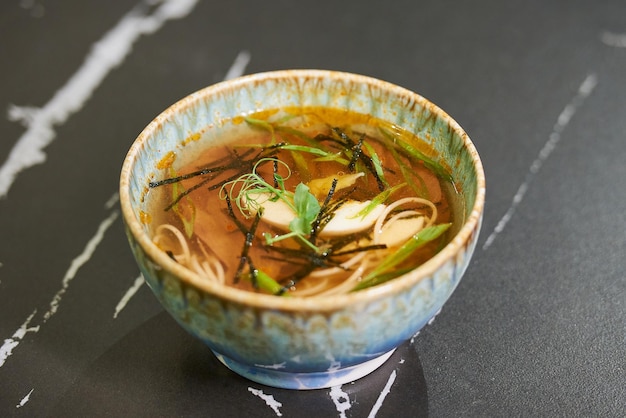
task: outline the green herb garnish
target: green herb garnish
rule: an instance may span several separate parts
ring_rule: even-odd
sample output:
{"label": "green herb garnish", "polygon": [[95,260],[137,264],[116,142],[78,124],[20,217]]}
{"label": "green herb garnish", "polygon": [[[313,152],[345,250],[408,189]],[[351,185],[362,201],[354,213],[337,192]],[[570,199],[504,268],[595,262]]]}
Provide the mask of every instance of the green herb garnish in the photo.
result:
{"label": "green herb garnish", "polygon": [[357,217],[361,217],[363,218],[369,214],[372,210],[381,204],[385,203],[392,194],[406,185],[405,183],[401,183],[391,188],[386,189],[381,192],[371,200],[369,204],[357,214]]}
{"label": "green herb garnish", "polygon": [[[425,166],[435,173],[439,178],[449,181],[453,180],[451,174],[439,163],[427,156],[415,147],[402,139],[397,135],[395,133],[381,127],[379,127],[380,132],[393,144],[395,144],[411,157],[423,162]],[[394,128],[394,126],[389,126],[390,130]]]}
{"label": "green herb garnish", "polygon": [[293,195],[293,209],[295,213],[295,217],[289,224],[290,233],[274,237],[267,233],[264,236],[268,245],[272,245],[277,242],[285,239],[294,237],[299,238],[301,242],[316,250],[318,248],[306,238],[311,234],[313,222],[316,220],[321,208],[320,204],[315,197],[310,192],[309,187],[302,183],[299,183]]}
{"label": "green herb garnish", "polygon": [[273,295],[281,295],[288,296],[288,293],[286,293],[284,287],[262,270],[255,270],[253,274],[249,273],[243,276],[243,277],[252,282],[255,287],[259,289],[263,290]]}
{"label": "green herb garnish", "polygon": [[390,274],[390,272],[408,258],[419,248],[441,236],[452,224],[446,223],[425,228],[416,234],[400,248],[393,253],[384,258],[380,264],[376,268],[363,278],[363,280],[352,290],[359,290],[379,284],[412,270],[415,266],[396,272],[398,274]]}
{"label": "green herb garnish", "polygon": [[[313,223],[319,214],[321,207],[314,195],[310,193],[309,187],[302,183],[298,184],[294,193],[285,189],[284,180],[290,176],[283,177],[274,172],[274,179],[276,186],[270,184],[257,172],[258,166],[266,162],[271,162],[282,165],[289,169],[283,162],[273,158],[260,160],[254,167],[251,173],[245,174],[230,182],[223,185],[220,193],[221,197],[227,195],[234,201],[242,214],[247,217],[250,211],[258,210],[263,205],[257,201],[259,194],[269,194],[272,201],[281,200],[296,214],[289,225],[290,233],[272,237],[268,232],[264,234],[266,244],[270,245],[288,238],[297,238],[302,243],[316,250],[316,246],[307,239],[311,232]],[[236,188],[240,184],[239,192],[235,195]]]}

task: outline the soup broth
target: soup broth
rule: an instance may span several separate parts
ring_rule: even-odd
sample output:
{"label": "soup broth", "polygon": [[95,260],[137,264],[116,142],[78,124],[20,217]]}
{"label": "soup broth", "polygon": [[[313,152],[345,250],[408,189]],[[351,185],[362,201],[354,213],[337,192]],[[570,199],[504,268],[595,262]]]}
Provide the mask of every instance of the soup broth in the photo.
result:
{"label": "soup broth", "polygon": [[[409,272],[436,254],[450,240],[456,221],[456,190],[448,168],[438,163],[434,151],[416,136],[394,125],[360,114],[325,108],[300,108],[266,111],[232,120],[217,129],[223,141],[215,141],[201,152],[186,156],[185,139],[178,152],[170,152],[157,166],[160,179],[150,183],[151,213],[141,215],[152,231],[153,241],[172,258],[205,279],[247,290],[285,296],[315,296],[345,293],[380,284]],[[206,132],[194,137],[200,145]]]}

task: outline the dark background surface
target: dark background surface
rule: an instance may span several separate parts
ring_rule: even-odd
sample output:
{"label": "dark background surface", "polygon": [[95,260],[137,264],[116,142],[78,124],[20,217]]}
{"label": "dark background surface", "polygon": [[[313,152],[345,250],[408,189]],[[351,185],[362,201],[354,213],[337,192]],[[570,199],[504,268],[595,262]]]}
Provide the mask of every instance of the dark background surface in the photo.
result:
{"label": "dark background surface", "polygon": [[[626,115],[626,4],[622,1],[319,1],[313,2],[191,1],[192,11],[144,33],[131,43],[132,49],[91,88],[87,99],[47,125],[53,132],[51,143],[44,147],[45,162],[20,171],[0,203],[0,416],[369,416],[623,416],[626,409]],[[436,321],[399,349],[383,367],[364,379],[332,390],[297,392],[269,388],[244,380],[221,366],[204,346],[183,332],[162,310],[146,286],[141,286],[116,315],[116,309],[139,275],[126,241],[115,195],[122,161],[134,138],[153,117],[185,95],[223,79],[241,51],[251,54],[244,73],[291,68],[322,68],[368,74],[416,91],[443,108],[465,128],[481,154],[487,175],[487,202],[481,239],[466,275]],[[176,1],[113,2],[68,0],[13,0],[0,2],[0,167],[6,167],[10,152],[23,140],[27,126],[15,120],[13,106],[51,109],[55,98],[96,52],[98,43],[113,32],[126,41],[119,24],[132,12],[140,21],[153,20]],[[104,49],[89,74],[106,65],[111,48]],[[254,392],[258,389],[281,404],[276,411]]]}

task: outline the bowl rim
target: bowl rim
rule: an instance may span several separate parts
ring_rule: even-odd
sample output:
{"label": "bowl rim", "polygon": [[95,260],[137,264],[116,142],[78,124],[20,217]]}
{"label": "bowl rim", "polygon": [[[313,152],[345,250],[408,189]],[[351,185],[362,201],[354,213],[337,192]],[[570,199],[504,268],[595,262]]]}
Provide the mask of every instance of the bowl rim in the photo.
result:
{"label": "bowl rim", "polygon": [[[485,195],[485,174],[479,155],[473,143],[463,128],[443,110],[419,94],[394,84],[364,75],[332,70],[303,69],[263,72],[247,75],[213,84],[190,94],[168,107],[151,121],[136,138],[125,156],[120,175],[119,194],[123,220],[134,239],[154,262],[187,284],[221,299],[255,308],[285,311],[314,311],[323,312],[339,310],[356,303],[367,303],[402,292],[415,286],[424,278],[432,275],[448,261],[454,258],[474,234],[478,235],[484,207]],[[368,288],[345,294],[326,296],[292,297],[287,298],[247,291],[203,280],[196,274],[171,259],[155,245],[144,230],[131,204],[130,191],[130,180],[133,167],[144,144],[164,123],[195,104],[200,99],[260,81],[301,78],[303,77],[340,79],[350,83],[363,83],[393,92],[397,96],[408,95],[414,101],[427,108],[448,123],[461,139],[471,158],[476,174],[476,194],[473,206],[463,226],[446,246],[434,256],[411,272],[387,282]]]}

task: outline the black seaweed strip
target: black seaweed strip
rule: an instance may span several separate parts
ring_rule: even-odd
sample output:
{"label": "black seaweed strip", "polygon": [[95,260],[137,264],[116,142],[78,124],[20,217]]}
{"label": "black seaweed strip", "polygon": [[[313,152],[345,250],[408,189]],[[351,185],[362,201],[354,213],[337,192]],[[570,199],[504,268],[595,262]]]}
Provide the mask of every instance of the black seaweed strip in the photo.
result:
{"label": "black seaweed strip", "polygon": [[315,268],[311,266],[308,266],[293,274],[292,274],[290,278],[281,279],[279,282],[283,286],[281,290],[281,294],[287,292],[292,287],[296,285],[303,279],[311,273]]}
{"label": "black seaweed strip", "polygon": [[337,254],[335,251],[339,252],[343,248],[359,240],[359,239],[368,237],[369,233],[366,231],[357,233],[342,237],[334,240],[332,244],[331,252],[333,252],[333,256]]}
{"label": "black seaweed strip", "polygon": [[299,260],[289,260],[284,258],[286,257],[272,256],[270,255],[266,255],[262,258],[269,260],[286,263],[284,262],[289,262],[290,264],[297,265],[304,267],[309,267],[311,263],[308,263],[304,262],[304,259],[301,263]]}
{"label": "black seaweed strip", "polygon": [[[379,191],[385,190],[385,185],[381,178],[376,170],[375,166],[371,157],[365,154],[360,150],[359,156],[359,160],[364,164],[367,169],[374,177],[377,183]],[[364,135],[359,142],[361,145],[364,139]]]}
{"label": "black seaweed strip", "polygon": [[208,190],[211,191],[220,188],[226,184],[237,179],[242,176],[242,172],[237,172],[231,176],[219,182],[208,187]]}
{"label": "black seaweed strip", "polygon": [[317,235],[329,221],[323,222],[324,217],[329,204],[335,192],[336,187],[339,180],[335,178],[332,182],[331,187],[327,195],[317,216],[311,226],[311,231],[310,235],[309,240],[313,245],[316,245]]}
{"label": "black seaweed strip", "polygon": [[247,256],[247,261],[249,270],[250,278],[252,285],[255,290],[259,290],[258,281],[258,271],[254,265],[253,261],[248,257]]}
{"label": "black seaweed strip", "polygon": [[365,136],[366,135],[361,135],[361,136],[358,142],[352,148],[352,153],[353,153],[352,157],[348,166],[348,168],[350,172],[354,172],[355,166],[358,160],[362,158],[363,151],[362,146]]}
{"label": "black seaweed strip", "polygon": [[[290,257],[297,258],[308,261],[310,266],[311,265],[317,268],[318,267],[323,267],[338,266],[342,263],[339,261],[333,260],[329,258],[331,254],[330,252],[326,252],[321,254],[316,253],[312,251],[305,251],[297,249],[288,248],[280,247],[270,247],[270,249],[281,254],[286,255]],[[289,259],[283,259],[280,261],[287,262],[293,262]]]}
{"label": "black seaweed strip", "polygon": [[[225,184],[238,178],[245,172],[251,169],[262,154],[263,150],[252,159],[238,163],[234,163],[228,166],[223,166],[224,169],[214,173],[205,173],[208,174],[215,174],[215,175],[201,181],[178,195],[164,210],[167,211],[173,207],[183,198],[212,180],[217,176],[227,170],[241,166],[241,170],[235,174],[209,187],[208,190],[211,191],[221,187]],[[278,151],[273,151],[268,155],[271,156]],[[237,160],[239,161],[239,157],[235,152]]]}
{"label": "black seaweed strip", "polygon": [[228,213],[231,218],[235,223],[238,228],[243,234],[247,234],[248,230],[244,224],[237,218],[234,212],[230,198],[226,193],[225,199],[227,204],[228,212]]}
{"label": "black seaweed strip", "polygon": [[[379,191],[385,190],[385,186],[382,180],[379,176],[375,168],[372,158],[363,153],[360,146],[366,138],[365,134],[361,134],[361,138],[357,144],[344,132],[339,127],[335,127],[331,130],[342,139],[346,142],[341,145],[353,151],[353,159],[357,149],[359,150],[357,159],[364,163],[366,169],[375,177]],[[353,166],[350,170],[351,171],[355,170]],[[342,141],[333,140],[340,143]],[[333,139],[331,136],[327,138]]]}
{"label": "black seaweed strip", "polygon": [[322,209],[328,205],[333,196],[338,182],[338,178],[334,178],[331,184],[331,187],[323,203],[322,208]]}
{"label": "black seaweed strip", "polygon": [[165,207],[164,211],[168,211],[173,208],[176,204],[180,202],[183,198],[204,185],[213,179],[213,177],[211,177],[203,180],[195,185],[186,190],[178,195],[169,205]]}
{"label": "black seaweed strip", "polygon": [[237,283],[240,278],[244,267],[247,263],[250,268],[250,273],[252,277],[252,282],[255,287],[259,284],[256,283],[256,276],[257,272],[253,265],[252,260],[249,259],[248,253],[254,239],[255,233],[261,218],[261,211],[259,211],[256,216],[249,230],[245,234],[245,239],[240,258],[240,262],[234,277],[234,282]]}
{"label": "black seaweed strip", "polygon": [[[209,187],[208,190],[214,190],[220,188],[224,185],[239,178],[243,173],[250,172],[256,163],[256,159],[251,161],[246,161],[246,165],[244,169],[241,170],[237,173]],[[262,158],[269,158],[273,156],[277,151],[275,151]],[[276,158],[272,161],[278,161]]]}
{"label": "black seaweed strip", "polygon": [[351,148],[357,144],[341,129],[337,127],[333,127],[331,130],[337,135],[344,141],[347,148]]}
{"label": "black seaweed strip", "polygon": [[329,135],[323,134],[320,134],[316,135],[315,140],[321,143],[324,142],[331,142],[335,144],[341,145],[341,149],[344,150],[347,148],[350,148],[350,146],[338,139]]}
{"label": "black seaweed strip", "polygon": [[[182,181],[188,179],[199,176],[223,171],[237,167],[240,162],[241,158],[245,158],[245,157],[250,154],[255,150],[251,149],[242,154],[241,156],[237,155],[238,162],[224,165],[220,166],[211,167],[207,167],[193,172],[178,176],[164,179],[159,181],[149,183],[149,187],[153,188]],[[226,160],[228,157],[223,158],[215,161],[213,164]]]}
{"label": "black seaweed strip", "polygon": [[347,201],[347,197],[345,197],[340,199],[331,206],[328,206],[322,209],[318,215],[315,222],[315,234],[318,235],[332,219],[334,216],[334,212],[340,208]]}

